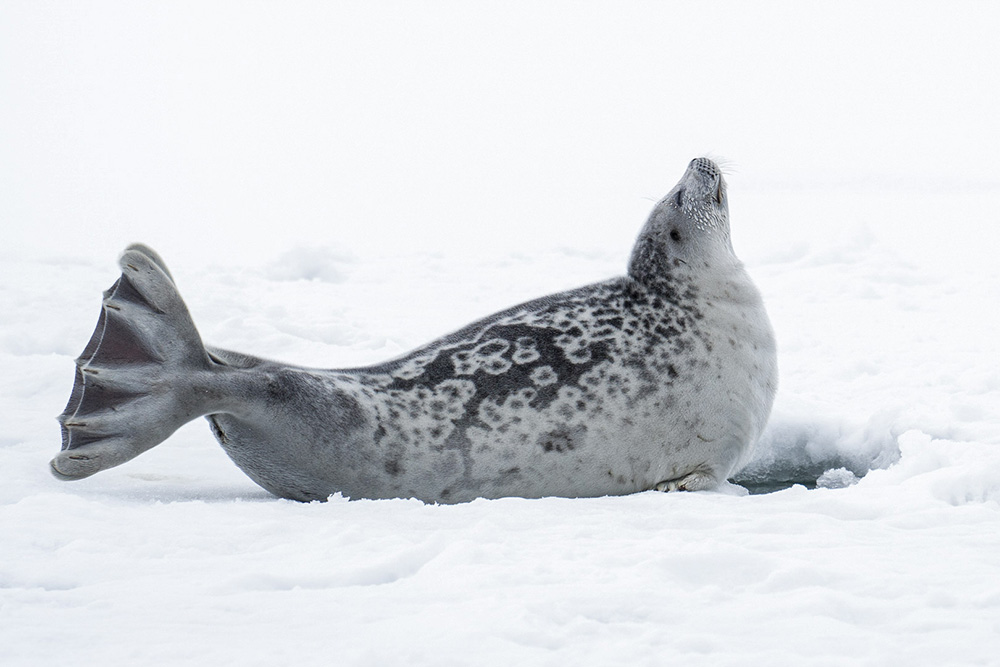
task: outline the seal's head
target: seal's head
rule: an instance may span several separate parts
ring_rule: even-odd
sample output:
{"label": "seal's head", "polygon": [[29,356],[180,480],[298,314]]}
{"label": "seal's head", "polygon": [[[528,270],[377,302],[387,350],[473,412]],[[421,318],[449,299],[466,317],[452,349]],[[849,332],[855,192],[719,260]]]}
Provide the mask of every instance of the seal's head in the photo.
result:
{"label": "seal's head", "polygon": [[708,158],[700,157],[691,161],[685,173],[676,186],[657,204],[640,234],[633,250],[628,273],[635,278],[645,281],[675,270],[694,270],[716,266],[719,261],[735,261],[731,245],[726,184],[720,168]]}

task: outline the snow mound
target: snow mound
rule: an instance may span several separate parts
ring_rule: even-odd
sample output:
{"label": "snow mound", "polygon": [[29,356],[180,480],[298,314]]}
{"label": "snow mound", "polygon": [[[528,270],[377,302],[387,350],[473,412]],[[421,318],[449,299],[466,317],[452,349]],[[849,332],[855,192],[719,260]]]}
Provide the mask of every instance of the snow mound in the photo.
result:
{"label": "snow mound", "polygon": [[[843,470],[856,478],[864,477],[869,471],[888,467],[899,459],[900,452],[894,431],[895,417],[893,413],[877,413],[860,425],[845,419],[822,418],[814,414],[774,415],[759,442],[749,463],[734,476],[735,482],[757,491],[773,490],[794,484],[802,484],[808,487],[823,486],[837,478],[836,474],[828,475],[828,471]],[[818,484],[822,476],[826,478],[823,484]]]}
{"label": "snow mound", "polygon": [[331,283],[342,283],[347,279],[349,268],[356,260],[351,254],[332,251],[329,247],[319,246],[314,247],[298,246],[283,253],[265,268],[265,277],[279,281],[314,280]]}

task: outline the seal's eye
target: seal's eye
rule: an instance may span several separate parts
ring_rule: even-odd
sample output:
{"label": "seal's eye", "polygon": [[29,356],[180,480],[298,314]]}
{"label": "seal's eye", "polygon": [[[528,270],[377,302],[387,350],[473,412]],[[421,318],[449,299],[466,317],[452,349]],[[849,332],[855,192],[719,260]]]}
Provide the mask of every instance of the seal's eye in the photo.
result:
{"label": "seal's eye", "polygon": [[679,190],[675,196],[675,202],[678,207],[682,207],[683,205],[683,189]]}
{"label": "seal's eye", "polygon": [[672,229],[669,234],[670,238],[675,242],[680,242],[681,238],[681,236],[677,229]]}

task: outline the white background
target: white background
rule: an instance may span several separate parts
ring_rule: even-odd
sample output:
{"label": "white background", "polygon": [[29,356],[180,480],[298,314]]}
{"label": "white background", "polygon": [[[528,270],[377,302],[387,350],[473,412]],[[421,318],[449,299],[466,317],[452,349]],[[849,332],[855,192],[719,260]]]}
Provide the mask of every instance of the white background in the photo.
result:
{"label": "white background", "polygon": [[[992,2],[682,3],[86,3],[1,1],[0,6],[0,626],[0,662],[6,664],[268,664],[293,662],[361,665],[854,664],[1000,664],[1000,376],[997,250],[1000,246],[999,9]],[[705,153],[727,164],[734,244],[765,297],[778,338],[782,385],[751,470],[767,477],[834,468],[879,468],[848,488],[793,488],[763,496],[647,493],[625,498],[479,501],[449,508],[399,501],[300,504],[272,499],[231,465],[199,420],[140,458],[83,482],[63,485],[47,475],[73,367],[97,317],[100,292],[116,278],[114,257],[128,242],[145,241],[164,255],[208,343],[309,365],[341,366],[379,361],[519,300],[620,274],[643,218],[694,157]]]}
{"label": "white background", "polygon": [[430,249],[452,245],[620,244],[691,157],[708,153],[727,160],[743,191],[802,186],[954,192],[996,187],[1000,149],[996,76],[998,11],[991,2],[669,3],[126,3],[3,2],[2,35],[3,218],[17,243],[69,246],[111,254],[138,237],[166,253],[230,254],[267,251],[294,241],[356,249],[359,242]]}

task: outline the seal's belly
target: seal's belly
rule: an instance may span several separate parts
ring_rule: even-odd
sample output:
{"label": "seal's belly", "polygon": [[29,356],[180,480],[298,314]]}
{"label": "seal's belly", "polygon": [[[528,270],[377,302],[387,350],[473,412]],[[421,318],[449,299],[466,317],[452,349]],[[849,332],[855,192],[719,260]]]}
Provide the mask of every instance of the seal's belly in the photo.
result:
{"label": "seal's belly", "polygon": [[[695,382],[681,373],[671,382],[658,383],[646,368],[632,368],[611,363],[585,376],[583,385],[560,385],[548,406],[533,405],[532,392],[523,390],[500,397],[486,397],[473,412],[452,420],[427,407],[439,399],[407,404],[414,412],[403,415],[398,401],[385,401],[377,412],[397,416],[380,421],[371,444],[371,461],[382,473],[380,495],[387,497],[418,497],[443,502],[457,502],[482,497],[600,496],[624,494],[652,488],[659,482],[680,477],[723,458],[732,466],[745,442],[723,437],[734,428],[731,410],[722,411],[719,401],[711,400],[711,383]],[[354,480],[345,479],[340,489],[349,495]],[[371,494],[371,479],[364,483],[365,492]],[[446,415],[450,406],[446,402],[441,411]]]}

